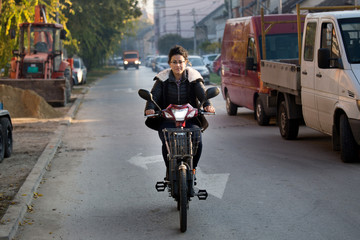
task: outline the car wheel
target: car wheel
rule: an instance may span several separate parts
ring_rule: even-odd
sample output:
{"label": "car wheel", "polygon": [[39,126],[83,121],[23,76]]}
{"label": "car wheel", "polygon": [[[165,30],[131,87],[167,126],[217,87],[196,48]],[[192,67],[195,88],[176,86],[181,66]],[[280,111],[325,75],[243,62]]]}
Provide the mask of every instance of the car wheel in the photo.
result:
{"label": "car wheel", "polygon": [[210,81],[208,77],[204,78],[204,83],[205,85],[209,85],[210,83]]}
{"label": "car wheel", "polygon": [[297,119],[289,119],[288,113],[287,113],[285,101],[281,101],[278,112],[277,121],[278,123],[281,136],[285,139],[290,140],[296,139],[298,134],[299,128],[299,120]]}
{"label": "car wheel", "polygon": [[340,136],[341,158],[343,162],[348,163],[354,162],[358,160],[358,146],[353,136],[347,116],[344,113],[340,118]]}
{"label": "car wheel", "polygon": [[72,78],[73,82],[73,85],[78,85],[78,82],[76,78]]}
{"label": "car wheel", "polygon": [[264,107],[260,98],[258,97],[256,100],[255,117],[257,121],[260,126],[265,126],[269,124],[270,119],[265,113]]}
{"label": "car wheel", "polygon": [[235,104],[231,102],[228,91],[226,94],[226,108],[228,115],[233,116],[237,114],[237,105],[235,105]]}
{"label": "car wheel", "polygon": [[4,146],[4,157],[6,158],[10,157],[12,153],[13,145],[12,129],[10,121],[7,117],[2,117],[1,120],[2,131],[3,135],[3,139],[5,143]]}

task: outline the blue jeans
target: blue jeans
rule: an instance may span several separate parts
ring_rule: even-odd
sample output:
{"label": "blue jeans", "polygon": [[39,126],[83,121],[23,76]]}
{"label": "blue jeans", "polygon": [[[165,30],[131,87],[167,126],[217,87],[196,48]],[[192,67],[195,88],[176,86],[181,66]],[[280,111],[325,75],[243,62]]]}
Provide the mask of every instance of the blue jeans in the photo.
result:
{"label": "blue jeans", "polygon": [[[159,136],[162,142],[162,153],[163,157],[166,167],[170,166],[169,165],[169,163],[167,157],[168,152],[166,146],[164,135],[162,130],[166,128],[175,128],[175,122],[165,121],[160,125],[160,127],[158,131]],[[193,161],[193,167],[196,168],[198,164],[201,155],[202,149],[202,142],[201,133],[200,135],[199,142],[197,152],[195,156],[194,154]],[[200,127],[196,124],[190,122],[186,122],[186,127],[184,128],[195,128],[200,130]]]}

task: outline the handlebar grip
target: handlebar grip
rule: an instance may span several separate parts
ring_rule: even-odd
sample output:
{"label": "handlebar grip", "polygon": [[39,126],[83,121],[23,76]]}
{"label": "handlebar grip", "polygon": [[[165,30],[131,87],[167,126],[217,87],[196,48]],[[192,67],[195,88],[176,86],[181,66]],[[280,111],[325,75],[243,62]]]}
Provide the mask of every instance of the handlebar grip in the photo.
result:
{"label": "handlebar grip", "polygon": [[202,110],[199,110],[199,113],[202,115],[216,115],[215,111],[214,113],[213,113]]}
{"label": "handlebar grip", "polygon": [[148,117],[160,117],[162,112],[163,111],[156,111],[154,112],[156,113],[147,115],[143,116],[147,118]]}
{"label": "handlebar grip", "polygon": [[206,115],[216,115],[215,111],[214,113],[208,112],[204,112],[201,114]]}

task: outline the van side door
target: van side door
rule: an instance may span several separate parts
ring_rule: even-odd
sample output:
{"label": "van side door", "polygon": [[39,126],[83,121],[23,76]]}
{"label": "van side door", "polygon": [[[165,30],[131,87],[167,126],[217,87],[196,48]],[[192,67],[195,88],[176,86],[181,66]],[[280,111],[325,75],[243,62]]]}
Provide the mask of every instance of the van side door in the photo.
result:
{"label": "van side door", "polygon": [[303,115],[306,125],[312,128],[319,130],[320,128],[316,103],[315,100],[315,89],[314,82],[315,70],[316,50],[315,41],[317,32],[318,24],[318,19],[309,19],[306,24],[302,50],[303,48],[301,67],[301,94]]}
{"label": "van side door", "polygon": [[339,43],[336,30],[335,23],[330,20],[326,20],[321,22],[321,29],[320,48],[326,48],[330,50],[330,64],[329,68],[319,68],[318,64],[315,65],[315,98],[317,106],[319,118],[320,126],[322,131],[328,134],[332,134],[333,116],[335,106],[339,99],[338,92],[339,83],[339,79],[341,75],[342,70],[340,66],[339,61],[341,57]]}

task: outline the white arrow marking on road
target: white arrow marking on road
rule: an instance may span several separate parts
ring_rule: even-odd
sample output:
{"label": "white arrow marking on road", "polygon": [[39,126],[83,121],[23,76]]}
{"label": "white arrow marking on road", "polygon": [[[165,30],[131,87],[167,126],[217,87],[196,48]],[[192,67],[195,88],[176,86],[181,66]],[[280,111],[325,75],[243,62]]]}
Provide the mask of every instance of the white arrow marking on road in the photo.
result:
{"label": "white arrow marking on road", "polygon": [[163,162],[163,158],[162,155],[151,156],[147,156],[147,157],[142,156],[142,153],[141,153],[137,155],[128,160],[128,161],[136,166],[143,168],[147,170],[148,169],[147,164],[150,164],[159,162]]}
{"label": "white arrow marking on road", "polygon": [[201,171],[199,167],[197,167],[196,171],[197,185],[196,187],[200,189],[205,189],[210,194],[220,199],[222,199],[226,186],[230,173],[216,174],[205,174],[205,173]]}
{"label": "white arrow marking on road", "polygon": [[[216,174],[207,174],[201,171],[202,170],[198,167],[196,171],[197,184],[196,188],[201,189],[206,189],[208,193],[220,199],[222,199],[227,183],[230,173]],[[150,156],[145,157],[140,153],[127,161],[136,166],[140,167],[146,170],[148,169],[147,165],[164,161],[162,155]]]}
{"label": "white arrow marking on road", "polygon": [[122,91],[128,93],[133,93],[138,91],[131,89],[133,88],[127,88],[125,89],[113,89],[113,91],[118,92],[118,91]]}

